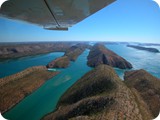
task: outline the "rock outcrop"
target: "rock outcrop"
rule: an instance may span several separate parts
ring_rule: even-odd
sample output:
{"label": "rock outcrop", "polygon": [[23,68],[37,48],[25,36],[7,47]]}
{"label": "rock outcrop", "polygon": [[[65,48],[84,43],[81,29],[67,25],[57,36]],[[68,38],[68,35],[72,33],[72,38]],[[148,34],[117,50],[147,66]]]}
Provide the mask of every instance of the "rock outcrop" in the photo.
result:
{"label": "rock outcrop", "polygon": [[52,61],[48,64],[47,63],[47,68],[65,68],[69,66],[70,62],[69,58],[67,57],[69,56],[63,56],[61,57],[56,59]]}
{"label": "rock outcrop", "polygon": [[0,109],[1,113],[3,113],[10,109],[15,105],[17,104],[23,99],[34,91],[38,88],[43,84],[45,83],[45,81],[58,74],[60,72],[49,72],[45,66],[36,66],[34,67],[28,68],[23,71],[20,72],[10,76],[8,76],[4,78],[0,79]]}
{"label": "rock outcrop", "polygon": [[104,65],[99,65],[99,66],[87,73],[65,92],[65,93],[60,99],[56,111],[49,114],[42,119],[45,120],[69,120],[67,119],[76,120],[114,120],[112,119],[121,120],[127,119],[130,120],[142,120],[142,117],[140,112],[139,111],[138,106],[135,100],[135,98],[131,91],[127,87],[121,80],[115,72],[110,66]]}
{"label": "rock outcrop", "polygon": [[[141,70],[137,70],[125,72],[125,74],[124,78],[125,82],[130,89],[137,95],[137,100],[139,100],[139,105],[143,113],[144,117],[147,117],[148,113],[151,113],[152,117],[145,120],[147,120],[152,119],[158,116],[160,109],[160,79],[157,78],[153,76],[144,70],[142,68]],[[147,111],[149,112],[144,112]]]}
{"label": "rock outcrop", "polygon": [[121,69],[132,68],[132,67],[131,63],[130,63],[123,58],[118,55],[105,47],[104,45],[100,44],[95,44],[92,48],[88,56],[88,60],[87,64],[92,67],[98,66],[98,65],[102,64],[106,64],[110,66],[119,68]]}
{"label": "rock outcrop", "polygon": [[160,51],[159,50],[155,48],[151,48],[139,46],[133,45],[127,45],[127,47],[135,48],[135,49],[149,51],[150,52],[159,53]]}
{"label": "rock outcrop", "polygon": [[65,68],[69,66],[70,62],[71,61],[75,61],[78,57],[78,56],[82,54],[87,47],[88,49],[88,45],[86,44],[79,44],[72,46],[68,49],[66,51],[64,55],[64,56],[61,57],[54,60],[47,64],[47,68]]}
{"label": "rock outcrop", "polygon": [[65,55],[66,57],[67,55],[70,60],[71,61],[75,61],[77,59],[79,55],[83,53],[84,51],[88,46],[87,44],[79,44],[72,46],[68,49],[66,50]]}

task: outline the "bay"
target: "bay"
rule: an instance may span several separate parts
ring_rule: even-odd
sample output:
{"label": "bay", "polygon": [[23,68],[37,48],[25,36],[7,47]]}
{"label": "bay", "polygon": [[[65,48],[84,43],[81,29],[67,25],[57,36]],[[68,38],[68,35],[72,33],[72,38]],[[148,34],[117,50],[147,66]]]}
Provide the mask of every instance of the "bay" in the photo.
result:
{"label": "bay", "polygon": [[[37,90],[27,97],[14,107],[3,115],[6,118],[12,120],[38,120],[48,113],[56,109],[56,106],[59,99],[65,91],[79,79],[87,72],[91,70],[93,68],[88,67],[86,63],[87,63],[87,57],[89,53],[89,50],[87,50],[81,55],[80,55],[76,61],[71,63],[69,67],[65,69],[58,69],[62,72],[49,80]],[[110,44],[105,46],[124,58],[132,64],[133,66],[132,70],[144,69],[150,73],[154,76],[160,78],[160,53],[153,53],[146,51],[139,50],[127,47],[125,44],[116,44],[112,45]],[[46,64],[53,59],[53,55],[51,55],[55,53],[50,53],[52,54],[47,54],[48,57],[43,60],[47,61],[43,63],[41,58],[44,55],[40,56],[33,57],[33,59],[29,57],[29,60],[28,65],[31,61],[32,64],[28,66],[30,66],[35,65],[44,63]],[[123,77],[125,70],[114,68],[118,75],[123,79]],[[15,60],[11,60],[9,64],[11,64],[15,65],[15,63],[19,64],[24,59],[19,59]],[[10,68],[12,66],[8,66],[8,70],[15,70]],[[37,62],[36,64],[32,61],[36,60]],[[155,47],[160,50],[160,47]],[[28,67],[27,63],[25,67]],[[2,67],[5,67],[5,63],[4,66]],[[0,70],[2,70],[1,67]]]}
{"label": "bay", "polygon": [[87,72],[90,70],[91,70],[91,68],[87,66],[87,58],[89,51],[90,50],[86,50],[82,55],[80,55],[76,62],[72,62],[70,66],[68,68],[64,69],[58,69],[62,72],[49,80],[37,90],[27,97],[14,107],[3,115],[6,119],[15,120],[38,120],[42,118],[43,116],[52,111],[56,108],[56,105],[59,99],[64,92],[74,83],[80,78]]}
{"label": "bay", "polygon": [[52,52],[54,53],[50,53],[39,55],[31,56],[19,58],[7,60],[8,61],[0,61],[0,78],[2,78],[6,76],[14,74],[23,70],[29,67],[41,65],[47,65],[48,62],[52,61],[52,60],[61,56],[65,53],[62,52]]}

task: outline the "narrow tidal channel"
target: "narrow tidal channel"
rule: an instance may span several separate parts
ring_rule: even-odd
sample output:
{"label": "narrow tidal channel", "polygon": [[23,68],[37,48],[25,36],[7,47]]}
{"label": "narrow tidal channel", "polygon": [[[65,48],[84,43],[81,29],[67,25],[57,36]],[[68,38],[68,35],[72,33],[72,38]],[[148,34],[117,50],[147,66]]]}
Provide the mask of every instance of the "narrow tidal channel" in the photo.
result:
{"label": "narrow tidal channel", "polygon": [[87,72],[90,70],[91,70],[91,68],[87,66],[87,57],[89,53],[89,50],[86,50],[80,55],[76,61],[71,63],[71,64],[68,68],[64,69],[60,69],[61,73],[47,81],[47,82],[34,92],[23,100],[18,104],[10,110],[3,115],[6,119],[13,120],[40,120],[43,116],[52,111],[56,108],[56,105],[59,99],[66,90],[72,85]]}

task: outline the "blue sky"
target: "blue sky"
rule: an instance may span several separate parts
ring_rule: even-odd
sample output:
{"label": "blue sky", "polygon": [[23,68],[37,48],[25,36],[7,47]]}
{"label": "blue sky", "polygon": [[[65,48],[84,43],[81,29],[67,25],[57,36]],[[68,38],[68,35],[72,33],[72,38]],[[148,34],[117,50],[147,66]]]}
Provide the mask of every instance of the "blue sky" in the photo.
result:
{"label": "blue sky", "polygon": [[70,28],[69,31],[55,31],[45,30],[38,26],[19,21],[12,20],[0,17],[0,42],[7,42],[40,41],[77,41],[117,41],[140,42],[145,42],[160,43],[160,8],[156,3],[151,0],[117,0],[117,1],[105,8],[92,15],[79,23]]}

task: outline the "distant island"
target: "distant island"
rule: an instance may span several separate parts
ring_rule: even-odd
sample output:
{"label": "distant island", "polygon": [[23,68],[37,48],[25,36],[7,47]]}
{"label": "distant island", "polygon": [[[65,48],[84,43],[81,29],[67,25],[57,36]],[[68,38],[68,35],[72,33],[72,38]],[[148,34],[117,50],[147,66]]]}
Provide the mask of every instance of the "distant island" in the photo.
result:
{"label": "distant island", "polygon": [[[65,52],[65,55],[70,56],[71,53],[72,55],[73,56],[69,59],[73,62],[76,57],[69,51],[76,49],[77,53],[79,50],[75,48],[77,47],[74,45],[78,44],[79,48],[81,43],[81,50],[85,48],[82,48],[82,46],[84,47],[90,49],[91,47],[92,46],[88,44],[89,42],[85,41],[87,42],[36,42],[24,43],[26,42],[18,43],[0,43],[0,60],[5,60],[9,59],[18,58],[22,57],[35,55],[48,53],[53,52]],[[147,46],[152,45],[156,46],[160,46],[160,44],[156,44],[152,43],[149,44],[135,43],[139,45],[135,46],[137,45],[129,45],[129,43],[127,42],[101,42],[101,44],[114,45],[124,44],[128,46],[129,47],[135,48],[141,50],[146,50],[152,52],[160,52],[155,48],[151,48],[141,47],[145,45]],[[82,45],[82,44],[83,43],[87,44],[85,46]],[[98,42],[94,42],[92,43],[96,43]]]}
{"label": "distant island", "polygon": [[133,45],[127,45],[127,47],[135,48],[135,49],[149,51],[150,52],[159,53],[160,51],[158,49],[154,48],[142,47],[143,46]]}
{"label": "distant island", "polygon": [[145,46],[160,46],[160,44],[158,43],[138,43],[138,45]]}

